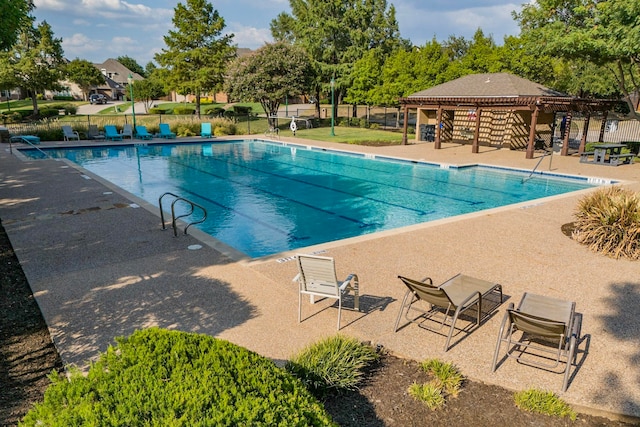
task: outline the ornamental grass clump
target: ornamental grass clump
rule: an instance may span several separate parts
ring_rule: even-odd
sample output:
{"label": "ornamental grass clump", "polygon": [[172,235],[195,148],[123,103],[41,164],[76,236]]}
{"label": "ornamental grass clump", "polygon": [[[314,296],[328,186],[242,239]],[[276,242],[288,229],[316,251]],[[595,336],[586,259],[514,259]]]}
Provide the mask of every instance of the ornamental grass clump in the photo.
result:
{"label": "ornamental grass clump", "polygon": [[598,190],[586,196],[579,201],[575,215],[577,219],[575,223],[575,228],[572,234],[575,240],[586,245],[592,250],[617,259],[621,257],[636,260],[640,259],[640,198],[637,193],[615,186]]}
{"label": "ornamental grass clump", "polygon": [[267,426],[335,426],[323,407],[298,380],[270,360],[237,345],[205,335],[152,328],[136,332],[129,337],[116,339],[117,345],[109,348],[90,369],[86,377],[76,370],[69,379],[63,374],[54,373],[50,376],[52,383],[45,392],[44,402],[37,404],[25,417],[21,425],[28,426]]}
{"label": "ornamental grass clump", "polygon": [[331,391],[350,390],[355,390],[364,377],[365,369],[378,358],[376,351],[369,345],[361,343],[357,340],[340,335],[336,335],[325,339],[311,345],[303,350],[286,363],[285,369],[301,380],[315,396],[322,397]]}
{"label": "ornamental grass clump", "polygon": [[552,392],[533,389],[522,391],[514,394],[515,403],[520,409],[531,412],[539,413],[551,416],[568,417],[575,422],[577,416],[576,412],[565,402]]}
{"label": "ornamental grass clump", "polygon": [[453,364],[436,359],[428,359],[421,363],[421,368],[434,378],[427,383],[423,384],[414,383],[409,387],[408,392],[412,397],[423,402],[426,406],[432,410],[436,410],[446,403],[446,397],[457,397],[464,379],[463,376]]}

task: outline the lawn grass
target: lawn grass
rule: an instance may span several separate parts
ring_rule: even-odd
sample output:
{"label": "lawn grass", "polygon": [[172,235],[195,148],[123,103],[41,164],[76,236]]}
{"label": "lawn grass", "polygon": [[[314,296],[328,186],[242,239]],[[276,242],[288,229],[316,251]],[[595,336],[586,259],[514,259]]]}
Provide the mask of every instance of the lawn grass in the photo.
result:
{"label": "lawn grass", "polygon": [[[402,144],[402,133],[396,132],[373,129],[350,127],[334,127],[334,136],[331,136],[331,127],[318,127],[320,128],[302,129],[297,130],[296,135],[298,137],[312,140],[332,142],[352,144]],[[288,129],[280,131],[280,136],[293,136],[293,132]],[[413,135],[407,135],[409,141],[416,136]]]}
{"label": "lawn grass", "polygon": [[[7,112],[17,110],[28,110],[33,108],[32,100],[13,100],[8,103],[5,101],[0,102],[0,112]],[[78,106],[82,105],[87,103],[87,101],[74,101],[52,100],[38,100],[38,108],[46,108],[47,105],[63,105],[68,104]]]}

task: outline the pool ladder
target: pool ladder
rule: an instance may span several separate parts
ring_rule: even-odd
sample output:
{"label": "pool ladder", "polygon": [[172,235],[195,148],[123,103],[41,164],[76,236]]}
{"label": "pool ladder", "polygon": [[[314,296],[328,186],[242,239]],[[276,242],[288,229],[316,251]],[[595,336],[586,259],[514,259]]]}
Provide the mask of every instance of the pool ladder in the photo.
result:
{"label": "pool ladder", "polygon": [[[192,215],[194,212],[195,208],[199,208],[202,212],[202,218],[187,224],[184,230],[184,234],[186,235],[189,227],[192,225],[202,223],[207,219],[207,212],[205,208],[187,199],[170,192],[167,192],[159,197],[159,206],[162,224],[162,229],[165,230],[166,226],[164,216],[164,211],[162,205],[162,201],[165,196],[172,196],[174,199],[171,204],[172,225],[174,232],[174,236],[177,237],[178,235],[177,220]],[[183,202],[189,205],[190,209],[188,213],[176,216],[175,211],[175,206],[177,202]]]}

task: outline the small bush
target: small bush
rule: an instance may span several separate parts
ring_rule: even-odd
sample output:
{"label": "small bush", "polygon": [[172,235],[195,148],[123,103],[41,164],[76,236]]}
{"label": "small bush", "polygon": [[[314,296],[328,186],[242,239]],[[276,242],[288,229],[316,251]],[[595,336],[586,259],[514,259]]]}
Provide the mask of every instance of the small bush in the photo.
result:
{"label": "small bush", "polygon": [[235,105],[232,107],[237,116],[248,116],[252,111],[252,107],[248,106],[243,106]]}
{"label": "small bush", "polygon": [[190,107],[174,107],[173,112],[173,114],[178,115],[186,115],[195,114],[195,109],[194,109]]}
{"label": "small bush", "polygon": [[307,391],[299,381],[269,360],[234,344],[205,335],[153,328],[136,332],[128,338],[117,338],[117,346],[109,348],[91,368],[87,377],[76,371],[69,377],[55,373],[50,376],[52,382],[45,394],[44,402],[35,405],[22,421],[24,426],[68,426],[72,425],[117,426],[254,426],[330,426],[335,425],[320,403]]}
{"label": "small bush", "polygon": [[150,108],[149,110],[149,114],[166,114],[167,110],[160,108]]}
{"label": "small bush", "polygon": [[591,250],[605,254],[614,258],[624,257],[635,260],[640,259],[640,198],[638,194],[620,187],[615,186],[598,190],[586,196],[579,201],[575,215],[576,219],[573,238],[577,241],[588,246]]}
{"label": "small bush", "polygon": [[196,125],[179,124],[177,127],[176,135],[179,137],[183,137],[194,136],[197,134],[195,129]]}
{"label": "small bush", "polygon": [[373,348],[368,345],[363,344],[352,338],[337,335],[315,343],[305,349],[286,363],[285,369],[297,377],[317,396],[321,397],[333,390],[355,390],[365,374],[364,369],[379,357]]}
{"label": "small bush", "polygon": [[227,120],[223,120],[225,121],[220,121],[214,122],[213,128],[213,132],[215,136],[219,136],[234,135],[237,133],[237,128],[235,124]]}
{"label": "small bush", "polygon": [[453,364],[444,362],[437,359],[431,359],[423,362],[421,366],[426,372],[430,373],[434,376],[436,384],[437,384],[444,390],[447,395],[457,396],[463,381],[464,377]]}
{"label": "small bush", "polygon": [[58,109],[48,108],[41,108],[43,109],[39,109],[39,116],[42,117],[55,117],[59,115],[59,111]]}
{"label": "small bush", "polygon": [[522,410],[554,416],[564,417],[568,416],[571,420],[575,420],[577,416],[576,412],[565,402],[553,393],[532,389],[524,391],[518,392],[514,394],[515,404]]}
{"label": "small bush", "polygon": [[223,117],[224,115],[225,109],[221,107],[212,107],[205,109],[205,114],[212,117]]}
{"label": "small bush", "polygon": [[445,404],[445,398],[442,393],[442,388],[434,383],[421,384],[415,383],[409,387],[408,392],[414,399],[421,401],[431,410],[435,410],[441,407]]}
{"label": "small bush", "polygon": [[72,96],[54,95],[52,99],[55,100],[72,101],[74,100],[73,96]]}
{"label": "small bush", "polygon": [[72,104],[65,104],[63,107],[66,116],[67,115],[75,115],[77,112],[77,106],[76,106]]}

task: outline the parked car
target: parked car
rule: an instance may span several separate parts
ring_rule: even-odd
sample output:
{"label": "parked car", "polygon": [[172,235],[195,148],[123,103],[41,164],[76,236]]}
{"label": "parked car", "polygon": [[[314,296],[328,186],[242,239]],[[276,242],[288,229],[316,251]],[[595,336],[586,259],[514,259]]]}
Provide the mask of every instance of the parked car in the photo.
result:
{"label": "parked car", "polygon": [[89,98],[90,104],[106,104],[107,102],[107,98],[102,94],[91,94]]}

